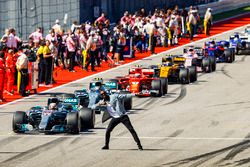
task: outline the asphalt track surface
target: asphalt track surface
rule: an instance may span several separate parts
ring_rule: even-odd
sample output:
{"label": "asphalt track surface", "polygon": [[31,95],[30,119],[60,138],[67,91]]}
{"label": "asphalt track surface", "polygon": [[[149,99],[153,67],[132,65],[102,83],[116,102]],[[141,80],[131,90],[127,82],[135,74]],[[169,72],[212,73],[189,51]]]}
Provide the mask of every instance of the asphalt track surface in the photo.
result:
{"label": "asphalt track surface", "polygon": [[[52,93],[67,92],[72,92],[83,87],[87,87],[90,80],[95,77],[102,77],[104,80],[128,73],[128,68],[138,64],[146,65],[157,64],[161,61],[161,56],[157,55],[123,66],[85,78],[69,84],[52,89],[43,93],[43,95],[37,95],[22,99],[19,102],[11,103],[1,108],[0,117],[0,167],[19,167],[34,166],[38,167],[57,166],[63,167],[96,166],[120,166],[124,167],[139,166],[188,166],[192,167],[201,166],[250,166],[250,132],[250,115],[249,111],[250,107],[250,91],[249,87],[250,77],[250,57],[244,55],[236,56],[236,60],[233,64],[222,63],[217,65],[217,69],[214,73],[199,74],[198,81],[189,85],[181,85],[177,84],[169,85],[169,92],[165,97],[157,98],[133,98],[133,108],[130,112],[129,116],[135,129],[140,137],[144,150],[139,152],[136,145],[127,129],[122,125],[118,125],[114,130],[111,136],[110,150],[100,150],[104,143],[105,129],[108,123],[101,124],[101,115],[97,115],[95,128],[77,135],[72,135],[60,134],[56,135],[28,134],[19,135],[13,133],[11,128],[12,118],[12,113],[17,110],[25,110],[35,105],[46,105],[46,100]],[[232,31],[215,36],[217,40],[228,38]],[[183,47],[182,46],[166,52],[173,54],[182,53]],[[195,45],[202,45],[206,39],[195,42]],[[235,31],[243,30],[243,28],[237,28]]]}

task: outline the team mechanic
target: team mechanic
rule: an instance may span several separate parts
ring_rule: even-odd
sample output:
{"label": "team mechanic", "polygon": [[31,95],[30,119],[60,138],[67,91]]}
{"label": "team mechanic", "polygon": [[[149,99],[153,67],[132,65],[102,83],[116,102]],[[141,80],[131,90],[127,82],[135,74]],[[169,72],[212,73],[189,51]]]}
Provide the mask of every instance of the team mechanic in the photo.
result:
{"label": "team mechanic", "polygon": [[139,151],[140,150],[143,150],[140,140],[136,132],[133,127],[127,114],[123,104],[123,100],[128,96],[132,96],[134,95],[124,94],[112,94],[109,96],[105,91],[101,91],[100,95],[101,95],[103,100],[99,101],[92,109],[96,109],[97,107],[101,107],[105,106],[107,110],[107,111],[112,119],[111,120],[106,131],[105,140],[105,145],[101,148],[106,150],[110,148],[109,147],[110,135],[112,131],[119,123],[123,123],[125,127],[129,130],[138,146]]}

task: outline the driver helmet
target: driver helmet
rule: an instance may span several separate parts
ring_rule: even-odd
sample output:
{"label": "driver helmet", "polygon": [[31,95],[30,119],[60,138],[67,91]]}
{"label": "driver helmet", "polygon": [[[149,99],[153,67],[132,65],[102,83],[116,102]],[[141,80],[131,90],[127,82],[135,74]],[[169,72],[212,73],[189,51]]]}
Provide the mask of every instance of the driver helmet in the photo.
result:
{"label": "driver helmet", "polygon": [[57,110],[57,104],[55,103],[50,103],[49,106],[49,110]]}
{"label": "driver helmet", "polygon": [[236,42],[237,42],[239,38],[237,37],[236,36],[233,40]]}
{"label": "driver helmet", "polygon": [[210,47],[215,47],[215,41],[213,41],[210,43]]}
{"label": "driver helmet", "polygon": [[194,49],[193,48],[189,48],[188,52],[191,53],[195,52],[194,51]]}
{"label": "driver helmet", "polygon": [[135,73],[135,77],[138,78],[141,76],[140,73]]}
{"label": "driver helmet", "polygon": [[96,82],[95,85],[95,89],[98,90],[100,89],[102,84],[100,83],[102,82]]}
{"label": "driver helmet", "polygon": [[172,65],[173,61],[172,56],[171,58],[170,56],[166,58],[166,63],[171,63]]}

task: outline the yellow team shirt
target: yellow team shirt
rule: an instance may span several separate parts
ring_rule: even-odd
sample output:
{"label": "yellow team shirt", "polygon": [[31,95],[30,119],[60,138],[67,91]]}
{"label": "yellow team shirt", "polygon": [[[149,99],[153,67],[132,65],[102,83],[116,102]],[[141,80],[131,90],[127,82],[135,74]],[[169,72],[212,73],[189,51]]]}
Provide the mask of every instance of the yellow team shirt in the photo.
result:
{"label": "yellow team shirt", "polygon": [[48,46],[44,46],[43,53],[43,55],[47,55],[51,54],[51,51]]}
{"label": "yellow team shirt", "polygon": [[38,50],[37,51],[37,55],[39,55],[43,54],[44,46],[40,46]]}
{"label": "yellow team shirt", "polygon": [[43,53],[44,58],[46,58],[51,57],[51,51],[49,47],[48,46],[44,46]]}

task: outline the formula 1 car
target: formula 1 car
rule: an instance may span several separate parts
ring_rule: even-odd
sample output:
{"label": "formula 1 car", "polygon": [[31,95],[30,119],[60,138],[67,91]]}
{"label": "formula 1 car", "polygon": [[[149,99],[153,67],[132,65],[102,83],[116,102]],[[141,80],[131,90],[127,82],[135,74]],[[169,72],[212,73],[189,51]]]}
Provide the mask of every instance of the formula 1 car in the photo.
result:
{"label": "formula 1 car", "polygon": [[[109,94],[118,93],[123,94],[127,94],[131,92],[125,91],[121,91],[119,90],[117,80],[113,79],[111,79],[108,81],[104,83],[103,79],[101,78],[95,78],[90,82],[89,87],[89,91],[87,91],[87,89],[80,90],[76,90],[75,92],[75,96],[79,98],[80,105],[84,106],[90,109],[97,103],[101,100],[100,93],[102,91],[104,91],[108,93]],[[132,98],[125,98],[124,102],[124,106],[126,110],[131,110],[132,108]],[[100,114],[101,112],[100,108],[98,108],[94,110],[96,114]]]}
{"label": "formula 1 car", "polygon": [[202,47],[198,47],[190,46],[188,48],[184,48],[183,53],[183,57],[187,58],[184,65],[191,70],[190,67],[196,67],[196,70],[199,72],[211,72],[216,70],[216,61],[214,56],[209,56],[206,54],[205,53],[203,48]]}
{"label": "formula 1 car", "polygon": [[205,43],[205,54],[212,57],[215,56],[216,60],[216,62],[223,62],[232,63],[235,59],[235,49],[229,47],[230,45],[228,41],[221,41],[215,42],[213,39],[212,41],[206,42]]}
{"label": "formula 1 car", "polygon": [[188,67],[186,68],[185,66],[186,58],[180,55],[170,56],[172,55],[167,55],[167,56],[162,58],[162,65],[161,63],[160,67],[157,67],[160,72],[160,77],[164,77],[164,76],[168,78],[169,82],[174,82],[184,84],[188,84],[191,82],[195,82],[197,79],[197,71],[195,67],[193,66]]}
{"label": "formula 1 car", "polygon": [[235,48],[235,52],[237,55],[244,54],[249,54],[250,52],[250,27],[246,28],[246,29],[244,33],[235,33],[234,35],[230,36],[229,43],[230,41],[230,46],[234,48]]}
{"label": "formula 1 car", "polygon": [[159,97],[163,95],[167,94],[168,86],[168,81],[167,77],[160,77],[155,74],[157,74],[155,70],[151,68],[145,68],[138,66],[139,67],[130,68],[129,70],[129,74],[123,77],[118,77],[114,79],[110,80],[113,82],[117,82],[118,88],[120,90],[124,90],[134,94],[137,96],[142,97],[156,96]]}
{"label": "formula 1 car", "polygon": [[[62,132],[73,134],[78,134],[81,130],[87,129],[94,128],[95,120],[95,114],[92,110],[78,106],[79,103],[77,98],[74,98],[73,94],[66,94],[59,97],[55,97],[48,100],[48,104],[56,104],[57,107],[52,109],[47,107],[36,106],[31,108],[27,111],[16,111],[13,116],[13,122],[12,120],[13,128],[14,133],[24,133],[28,131],[36,131],[41,132],[46,134],[55,133],[64,133]],[[64,100],[63,96],[67,97]],[[70,95],[72,98],[69,98]]]}

